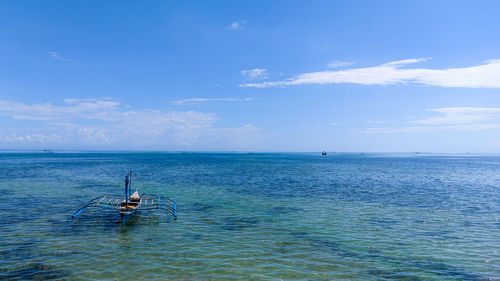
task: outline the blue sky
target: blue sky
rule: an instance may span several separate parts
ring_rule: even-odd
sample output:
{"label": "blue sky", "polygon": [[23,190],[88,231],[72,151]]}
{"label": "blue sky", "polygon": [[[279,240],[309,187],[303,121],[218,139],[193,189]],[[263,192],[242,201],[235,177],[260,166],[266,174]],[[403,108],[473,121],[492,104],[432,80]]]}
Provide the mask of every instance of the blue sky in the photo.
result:
{"label": "blue sky", "polygon": [[495,1],[214,1],[5,1],[0,2],[0,149],[174,150],[229,151],[235,150],[270,151],[462,152],[499,153],[500,146],[500,2]]}

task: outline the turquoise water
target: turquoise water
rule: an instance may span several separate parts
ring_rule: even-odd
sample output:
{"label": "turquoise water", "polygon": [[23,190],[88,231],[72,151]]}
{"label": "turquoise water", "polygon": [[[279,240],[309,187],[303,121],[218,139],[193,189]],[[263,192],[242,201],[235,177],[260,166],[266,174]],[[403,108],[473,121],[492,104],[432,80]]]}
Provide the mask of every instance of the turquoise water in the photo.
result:
{"label": "turquoise water", "polygon": [[[403,280],[475,280],[500,279],[500,156],[442,156],[359,154],[331,154],[327,156],[312,154],[160,153],[1,153],[0,158],[0,240],[0,279],[128,280],[141,279],[178,279],[201,280],[211,279],[330,280],[335,279],[368,280],[398,279]],[[120,224],[120,217],[112,211],[91,210],[72,220],[71,215],[87,201],[102,194],[123,194],[123,176],[130,170],[134,171],[134,186],[145,192],[175,198],[178,202],[179,218],[176,222],[167,212],[141,211],[125,225]]]}

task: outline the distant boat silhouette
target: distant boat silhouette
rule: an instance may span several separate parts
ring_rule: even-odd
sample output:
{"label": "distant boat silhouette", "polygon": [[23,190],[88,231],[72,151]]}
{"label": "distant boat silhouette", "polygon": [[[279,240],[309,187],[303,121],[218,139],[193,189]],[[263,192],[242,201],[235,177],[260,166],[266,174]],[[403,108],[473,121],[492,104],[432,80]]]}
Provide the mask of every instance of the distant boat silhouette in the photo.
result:
{"label": "distant boat silhouette", "polygon": [[324,150],[322,153],[323,156],[326,156],[327,154],[326,150],[325,152]]}

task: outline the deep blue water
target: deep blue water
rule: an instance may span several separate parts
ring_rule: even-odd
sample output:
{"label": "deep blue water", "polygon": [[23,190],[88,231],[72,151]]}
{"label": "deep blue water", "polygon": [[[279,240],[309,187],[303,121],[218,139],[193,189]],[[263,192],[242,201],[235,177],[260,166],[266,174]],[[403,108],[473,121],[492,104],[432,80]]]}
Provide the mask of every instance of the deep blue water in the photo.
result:
{"label": "deep blue water", "polygon": [[[462,156],[395,154],[331,154],[327,156],[316,154],[220,153],[0,153],[0,208],[2,216],[0,222],[0,279],[66,279],[70,280],[163,279],[234,279],[381,280],[388,279],[411,280],[500,280],[500,156]],[[145,192],[174,198],[178,201],[179,219],[175,222],[167,212],[141,211],[126,225],[119,224],[120,217],[112,211],[89,210],[76,220],[70,216],[87,201],[102,194],[123,194],[123,176],[130,170],[134,171],[134,186]]]}

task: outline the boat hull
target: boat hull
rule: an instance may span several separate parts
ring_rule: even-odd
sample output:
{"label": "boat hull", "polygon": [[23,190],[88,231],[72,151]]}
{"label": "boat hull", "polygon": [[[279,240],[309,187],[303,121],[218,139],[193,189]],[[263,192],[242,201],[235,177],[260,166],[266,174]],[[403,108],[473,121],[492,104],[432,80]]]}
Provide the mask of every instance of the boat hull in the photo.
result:
{"label": "boat hull", "polygon": [[136,210],[135,209],[129,212],[126,212],[120,213],[122,219],[122,223],[124,224],[128,222],[127,221],[134,216]]}

